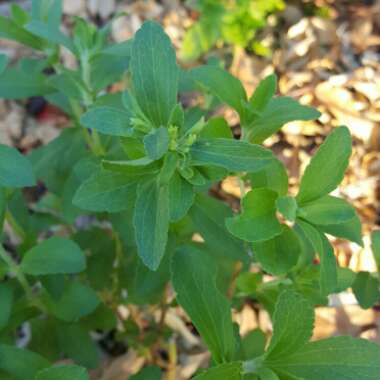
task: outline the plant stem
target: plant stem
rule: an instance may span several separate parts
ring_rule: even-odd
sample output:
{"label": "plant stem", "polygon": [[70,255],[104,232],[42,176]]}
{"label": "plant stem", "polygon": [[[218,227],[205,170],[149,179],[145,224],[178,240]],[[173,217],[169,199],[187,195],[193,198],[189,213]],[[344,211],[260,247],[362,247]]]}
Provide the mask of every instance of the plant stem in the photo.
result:
{"label": "plant stem", "polygon": [[25,240],[27,234],[17,221],[13,216],[9,210],[7,210],[5,214],[5,218],[13,230],[19,237],[21,240]]}
{"label": "plant stem", "polygon": [[169,363],[167,371],[167,375],[166,380],[175,380],[176,378],[177,355],[177,347],[174,338],[170,340],[168,349]]}
{"label": "plant stem", "polygon": [[1,243],[0,246],[0,258],[6,263],[9,268],[10,272],[14,274],[16,278],[24,290],[27,297],[30,301],[33,297],[33,292],[24,274],[20,271],[19,267],[5,250]]}

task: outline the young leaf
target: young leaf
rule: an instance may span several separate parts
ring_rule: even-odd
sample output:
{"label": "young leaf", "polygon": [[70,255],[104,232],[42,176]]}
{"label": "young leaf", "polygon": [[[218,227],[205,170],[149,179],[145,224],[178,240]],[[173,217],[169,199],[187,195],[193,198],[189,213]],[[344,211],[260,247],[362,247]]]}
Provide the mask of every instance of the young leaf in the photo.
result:
{"label": "young leaf", "polygon": [[301,251],[301,247],[297,235],[292,229],[285,225],[282,225],[282,233],[269,240],[253,243],[253,252],[255,257],[259,262],[264,270],[274,275],[283,275],[289,272],[297,263]]}
{"label": "young leaf", "polygon": [[240,362],[232,362],[230,363],[222,364],[209,369],[194,378],[194,380],[222,380],[220,379],[227,380],[242,380],[243,364]]}
{"label": "young leaf", "polygon": [[261,81],[257,87],[249,100],[250,107],[256,112],[263,112],[267,106],[269,102],[275,94],[277,87],[277,78],[275,74],[271,74]]}
{"label": "young leaf", "polygon": [[65,274],[82,272],[86,267],[85,256],[78,246],[73,241],[59,237],[53,237],[44,241],[27,252],[24,257],[21,263],[21,270],[25,273],[32,275]]}
{"label": "young leaf", "polygon": [[105,211],[110,212],[118,212],[126,209],[132,206],[136,195],[136,186],[141,177],[136,176],[132,176],[122,172],[104,170],[100,170],[92,175],[90,178],[83,182],[76,192],[73,201],[74,204],[82,209],[97,212],[101,212]]}
{"label": "young leaf", "polygon": [[335,337],[321,340],[307,344],[298,351],[280,358],[273,358],[273,361],[266,363],[279,374],[284,374],[284,378],[291,378],[313,380],[357,380],[361,379],[372,380],[376,380],[379,378],[380,364],[380,347],[376,344],[363,339],[355,339],[351,337]]}
{"label": "young leaf", "polygon": [[260,146],[251,144],[244,141],[230,139],[216,138],[214,139],[202,140],[198,141],[191,147],[190,152],[193,165],[207,166],[212,165],[224,168],[233,171],[241,171],[254,172],[262,169],[273,161],[273,154],[268,150]]}
{"label": "young leaf", "polygon": [[178,78],[178,69],[175,52],[170,40],[160,25],[151,21],[147,21],[143,25],[135,35],[132,47],[131,70],[134,93],[140,107],[146,116],[154,123],[156,127],[167,125],[172,111],[177,102]]}
{"label": "young leaf", "polygon": [[249,141],[259,144],[275,133],[284,125],[289,122],[296,120],[312,120],[317,119],[321,114],[313,108],[301,105],[296,101],[289,97],[279,97],[271,99],[265,109],[253,122],[246,127]]}
{"label": "young leaf", "polygon": [[247,99],[245,90],[240,81],[225,70],[216,66],[209,65],[205,66],[201,66],[191,70],[191,76],[195,82],[199,83],[215,96],[233,108],[239,113],[240,117],[244,117],[245,113],[244,103]]}
{"label": "young leaf", "polygon": [[5,283],[0,285],[0,331],[5,327],[6,327],[10,317],[12,308],[13,300],[13,291],[11,287]]}
{"label": "young leaf", "polygon": [[277,198],[277,193],[271,190],[263,188],[254,189],[247,193],[242,202],[242,214],[231,218],[227,218],[226,223],[227,229],[235,236],[243,240],[254,242],[268,240],[281,233],[282,230],[281,225],[277,219],[275,203]]}
{"label": "young leaf", "polygon": [[144,137],[143,141],[146,153],[149,158],[153,160],[157,160],[163,157],[164,154],[168,151],[170,138],[169,136],[168,129],[164,127],[159,127]]}
{"label": "young leaf", "polygon": [[183,218],[187,213],[194,202],[195,194],[193,187],[190,183],[185,180],[176,172],[175,172],[171,179],[169,183],[170,211],[170,221],[177,221]]}
{"label": "young leaf", "polygon": [[300,350],[310,339],[313,331],[314,317],[314,310],[308,301],[299,294],[292,291],[283,291],[278,298],[273,318],[273,335],[265,356],[265,361],[278,360],[282,357],[286,357]]}
{"label": "young leaf", "polygon": [[49,366],[50,366],[49,362],[43,358],[39,355],[32,352],[4,344],[0,344],[0,370],[4,371],[6,374],[10,375],[12,380],[21,380],[32,379],[38,371]]}
{"label": "young leaf", "polygon": [[217,269],[213,261],[195,247],[190,245],[181,247],[174,255],[172,263],[172,282],[177,295],[176,298],[179,303],[185,310],[212,353],[214,360],[218,363],[222,363],[233,358],[235,351],[235,338],[231,316],[231,308],[229,302],[219,291],[216,286],[216,281]]}
{"label": "young leaf", "polygon": [[156,179],[149,181],[140,183],[137,189],[137,196],[133,219],[133,223],[135,231],[135,237],[139,256],[146,266],[152,270],[157,270],[165,251],[167,241],[170,215],[169,194],[169,187],[166,185],[160,185]]}
{"label": "young leaf", "polygon": [[115,107],[104,106],[100,107],[96,107],[92,108],[84,114],[81,118],[81,124],[87,128],[96,130],[106,135],[118,136],[122,136],[127,137],[132,136],[133,130],[131,126],[130,121],[132,114],[128,110],[115,108]]}
{"label": "young leaf", "polygon": [[378,273],[380,273],[380,230],[376,230],[371,233],[371,247],[372,251],[376,264]]}
{"label": "young leaf", "polygon": [[288,189],[288,177],[286,169],[283,163],[279,159],[274,158],[270,163],[260,170],[253,173],[249,175],[249,179],[253,188],[259,188],[263,187],[277,192],[281,196],[287,195]]}
{"label": "young leaf", "polygon": [[317,252],[320,258],[320,274],[321,292],[324,296],[335,292],[337,287],[337,266],[333,248],[326,237],[312,225],[306,222],[300,221],[302,220],[297,220],[297,224],[302,229],[313,248],[315,252]]}
{"label": "young leaf", "polygon": [[42,370],[38,372],[34,380],[89,380],[88,374],[85,368],[74,365],[57,365]]}
{"label": "young leaf", "polygon": [[342,180],[350,158],[351,152],[351,138],[350,133],[347,127],[339,127],[332,132],[326,139],[308,165],[302,178],[299,191],[297,198],[298,203],[301,204],[315,200],[328,194],[336,188]]}
{"label": "young leaf", "polygon": [[314,201],[309,202],[303,205],[299,210],[299,216],[311,223],[317,225],[329,225],[333,224],[335,225],[348,222],[354,218],[356,214],[355,209],[346,201],[344,199],[331,196],[325,196]]}
{"label": "young leaf", "polygon": [[32,166],[31,165],[27,158],[26,158],[14,148],[12,148],[6,145],[0,144],[0,186],[7,187],[19,188],[24,187],[33,186],[35,183]]}
{"label": "young leaf", "polygon": [[355,280],[352,286],[352,289],[354,293],[356,298],[363,309],[367,309],[375,305],[380,298],[380,281],[368,272],[360,271],[362,272],[357,273]]}

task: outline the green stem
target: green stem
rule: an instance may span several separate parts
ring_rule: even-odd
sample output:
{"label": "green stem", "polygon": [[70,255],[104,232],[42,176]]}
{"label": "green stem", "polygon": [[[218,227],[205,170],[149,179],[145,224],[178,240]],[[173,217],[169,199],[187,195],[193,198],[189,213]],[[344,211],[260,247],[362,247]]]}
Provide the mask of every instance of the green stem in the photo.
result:
{"label": "green stem", "polygon": [[21,272],[19,267],[5,250],[3,246],[0,243],[0,258],[6,263],[9,268],[10,272],[14,274],[16,278],[24,290],[26,295],[29,300],[33,299],[33,292],[24,274]]}
{"label": "green stem", "polygon": [[25,240],[27,235],[27,234],[23,228],[17,221],[8,209],[5,214],[5,218],[13,230],[19,237],[21,240]]}

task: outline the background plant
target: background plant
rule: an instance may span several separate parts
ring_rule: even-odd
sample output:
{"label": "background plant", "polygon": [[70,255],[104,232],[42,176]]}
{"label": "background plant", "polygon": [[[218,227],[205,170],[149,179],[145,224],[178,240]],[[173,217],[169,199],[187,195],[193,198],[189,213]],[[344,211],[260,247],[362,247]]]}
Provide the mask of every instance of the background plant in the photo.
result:
{"label": "background plant", "polygon": [[[220,67],[212,64],[185,71],[179,68],[169,39],[157,23],[146,22],[132,40],[117,44],[108,43],[109,24],[100,30],[80,19],[76,19],[71,39],[60,31],[61,5],[59,1],[34,1],[31,16],[14,6],[11,19],[0,19],[1,35],[37,49],[43,58],[22,60],[15,68],[2,56],[1,97],[14,99],[42,94],[71,117],[72,125],[48,145],[37,148],[26,158],[10,147],[0,145],[1,215],[20,239],[16,248],[3,236],[1,271],[0,368],[5,379],[87,379],[87,368],[97,367],[99,360],[99,347],[90,333],[111,331],[147,356],[153,356],[156,343],[172,351],[171,332],[163,330],[161,322],[151,318],[148,332],[144,330],[133,312],[136,306],[157,305],[163,317],[173,301],[168,294],[170,286],[211,353],[210,369],[196,375],[197,379],[317,379],[378,378],[379,346],[364,340],[342,337],[310,342],[314,319],[313,306],[327,304],[327,295],[352,287],[363,307],[368,307],[378,300],[378,280],[375,274],[355,273],[337,266],[327,233],[361,244],[361,226],[355,211],[345,200],[329,195],[342,180],[351,152],[351,138],[347,127],[336,128],[319,149],[302,176],[299,192],[295,197],[288,195],[288,178],[283,164],[262,143],[290,120],[316,120],[320,113],[289,98],[276,96],[276,76],[268,76],[249,97],[240,82]],[[259,301],[272,317],[274,329],[270,343],[259,329],[241,338],[231,317],[231,308],[239,308],[248,299]],[[242,186],[242,208],[234,214],[228,205],[210,196],[209,188],[228,175],[239,176]],[[226,121],[209,111],[220,104],[227,105],[239,113],[242,132],[240,139],[235,139]],[[186,110],[178,101],[179,92],[191,89],[204,94],[204,103]],[[32,333],[26,350],[15,347],[18,328],[26,323]],[[60,57],[61,47],[70,51],[78,61],[77,71],[63,67]],[[156,366],[145,368],[136,378],[160,379],[162,371]],[[126,91],[108,95],[105,91],[110,84],[122,80]],[[130,307],[132,317],[125,321],[118,311],[119,304]],[[43,194],[35,194],[36,189],[20,190],[37,184],[47,186]],[[76,365],[53,365],[62,357],[71,359]],[[378,257],[378,238],[373,234],[374,254]],[[263,281],[263,272],[273,275],[272,281]],[[259,271],[250,271],[252,262],[258,264]],[[202,237],[201,242],[193,241],[196,234]]]}
{"label": "background plant", "polygon": [[262,55],[268,55],[268,49],[255,38],[256,32],[264,27],[267,23],[267,18],[270,14],[283,9],[285,5],[282,0],[259,1],[241,0],[226,0],[222,1],[208,0],[196,0],[188,2],[191,8],[195,9],[199,14],[199,18],[186,32],[180,54],[181,58],[185,61],[192,61],[211,50],[217,43],[222,42],[250,50]]}

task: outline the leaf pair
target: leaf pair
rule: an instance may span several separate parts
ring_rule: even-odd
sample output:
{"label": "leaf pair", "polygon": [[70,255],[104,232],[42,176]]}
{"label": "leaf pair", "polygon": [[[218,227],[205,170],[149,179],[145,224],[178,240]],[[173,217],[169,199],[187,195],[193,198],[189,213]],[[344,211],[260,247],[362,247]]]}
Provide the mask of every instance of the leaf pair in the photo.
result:
{"label": "leaf pair", "polygon": [[312,108],[301,105],[294,100],[288,97],[274,97],[276,90],[276,77],[272,75],[263,80],[249,100],[240,81],[224,70],[214,65],[208,65],[191,70],[191,76],[196,83],[222,101],[237,111],[240,117],[241,122],[245,139],[254,143],[261,143],[273,134],[277,132],[282,126],[291,121],[298,120],[312,120],[316,119],[320,116],[319,112]]}
{"label": "leaf pair", "polygon": [[265,353],[260,357],[242,362],[237,361],[215,366],[196,377],[197,380],[214,380],[222,378],[227,378],[233,380],[244,380],[250,375],[261,380],[293,379],[316,380],[377,379],[380,368],[380,350],[377,345],[366,340],[349,337],[336,337],[313,342],[309,342],[313,330],[314,318],[314,312],[312,306],[302,296],[292,291],[284,291],[278,298],[273,319],[273,334],[269,345]]}

